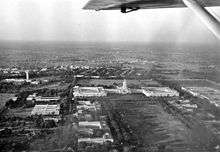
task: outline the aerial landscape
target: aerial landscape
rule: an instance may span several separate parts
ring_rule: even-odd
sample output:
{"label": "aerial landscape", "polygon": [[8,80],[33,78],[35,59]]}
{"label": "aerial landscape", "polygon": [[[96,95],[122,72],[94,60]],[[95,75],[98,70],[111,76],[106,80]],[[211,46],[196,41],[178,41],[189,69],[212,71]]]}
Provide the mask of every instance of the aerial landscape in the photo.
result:
{"label": "aerial landscape", "polygon": [[[193,46],[184,47],[165,44],[153,46],[139,43],[106,43],[58,42],[39,43],[31,42],[4,42],[1,47],[0,90],[1,103],[0,146],[1,151],[78,151],[82,152],[93,151],[156,151],[176,152],[183,151],[197,152],[220,151],[220,127],[219,123],[220,117],[220,98],[219,71],[220,63],[217,59],[219,54],[212,50],[212,54],[207,54],[206,50],[211,48],[200,47],[200,54],[190,51]],[[164,49],[169,50],[164,53]]]}
{"label": "aerial landscape", "polygon": [[219,0],[65,0],[0,0],[0,152],[220,152],[220,35]]}

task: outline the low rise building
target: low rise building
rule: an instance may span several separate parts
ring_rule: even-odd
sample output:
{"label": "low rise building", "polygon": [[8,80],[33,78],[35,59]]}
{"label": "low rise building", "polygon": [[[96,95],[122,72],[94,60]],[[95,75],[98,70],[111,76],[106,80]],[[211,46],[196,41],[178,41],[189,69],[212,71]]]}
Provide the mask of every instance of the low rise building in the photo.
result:
{"label": "low rise building", "polygon": [[4,79],[3,81],[10,83],[10,82],[17,83],[25,83],[27,81],[24,79]]}
{"label": "low rise building", "polygon": [[105,96],[107,95],[104,89],[102,88],[104,87],[83,87],[75,86],[73,90],[73,93],[74,97],[100,97]]}
{"label": "low rise building", "polygon": [[40,103],[38,102],[44,103],[53,102],[57,102],[61,99],[60,98],[59,96],[55,97],[47,97],[37,96],[37,94],[35,93],[30,95],[29,95],[26,100],[29,101],[34,101]]}
{"label": "low rise building", "polygon": [[92,122],[86,121],[83,121],[79,122],[79,127],[86,127],[87,129],[87,127],[91,128],[95,128],[102,129],[102,126],[100,121],[90,121]]}
{"label": "low rise building", "polygon": [[88,105],[90,106],[86,105],[78,105],[77,108],[77,110],[89,110],[96,111],[96,106],[94,105]]}
{"label": "low rise building", "polygon": [[35,107],[33,109],[31,113],[31,115],[36,115],[51,116],[58,116],[60,113],[60,105],[58,104],[56,105],[35,105]]}
{"label": "low rise building", "polygon": [[125,94],[131,93],[131,89],[129,89],[127,85],[127,82],[128,81],[124,80],[121,87],[118,87],[118,86],[114,89],[105,89],[106,92],[110,93]]}
{"label": "low rise building", "polygon": [[173,90],[167,87],[143,87],[142,89],[142,93],[146,95],[144,96],[151,97],[172,97],[179,96],[179,92],[178,92],[175,90]]}
{"label": "low rise building", "polygon": [[106,142],[113,142],[113,139],[111,138],[79,138],[78,141],[78,143],[86,142],[87,143],[93,143],[104,144]]}
{"label": "low rise building", "polygon": [[83,101],[79,100],[81,101],[76,101],[81,105],[89,105],[87,106],[92,105],[94,105],[90,102],[92,101]]}

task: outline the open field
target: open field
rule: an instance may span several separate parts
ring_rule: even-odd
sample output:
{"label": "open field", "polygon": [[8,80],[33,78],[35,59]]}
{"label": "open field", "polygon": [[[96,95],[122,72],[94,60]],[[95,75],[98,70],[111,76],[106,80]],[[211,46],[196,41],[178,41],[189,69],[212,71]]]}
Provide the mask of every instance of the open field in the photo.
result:
{"label": "open field", "polygon": [[217,83],[213,81],[205,79],[171,79],[173,80],[168,80],[166,81],[171,81],[176,82],[180,85],[184,87],[209,87],[213,88],[218,89],[220,90],[220,84]]}
{"label": "open field", "polygon": [[190,87],[186,88],[189,89],[189,90],[198,94],[203,98],[206,98],[207,99],[212,103],[219,107],[220,107],[220,90],[212,89],[214,88],[204,87]]}
{"label": "open field", "polygon": [[110,120],[112,127],[112,133],[115,139],[123,143],[124,148],[128,144],[130,148],[134,148],[138,151],[145,151],[153,148],[159,149],[163,151],[169,152],[173,151],[178,152],[204,152],[213,151],[213,146],[216,145],[216,139],[213,137],[211,132],[197,122],[190,123],[190,127],[185,125],[180,119],[164,110],[164,107],[157,100],[153,100],[144,96],[140,94],[133,94],[131,95],[126,95],[122,96],[114,95],[107,97],[103,103],[106,109],[109,113]]}

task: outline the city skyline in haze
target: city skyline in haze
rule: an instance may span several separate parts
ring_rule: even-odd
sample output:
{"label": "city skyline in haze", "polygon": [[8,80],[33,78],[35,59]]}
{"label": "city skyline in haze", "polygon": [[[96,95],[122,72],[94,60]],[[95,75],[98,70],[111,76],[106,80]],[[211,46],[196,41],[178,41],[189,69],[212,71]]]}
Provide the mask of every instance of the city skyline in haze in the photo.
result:
{"label": "city skyline in haze", "polygon": [[[187,8],[158,9],[142,10],[122,15],[119,10],[113,11],[93,11],[83,10],[82,8],[89,0],[10,0],[0,0],[0,40],[38,41],[86,41],[97,42],[101,41],[108,42],[128,41],[139,42],[158,42],[181,43],[201,43],[206,44],[218,43],[219,41],[194,14],[192,11]],[[216,16],[220,16],[220,8],[208,8]]]}

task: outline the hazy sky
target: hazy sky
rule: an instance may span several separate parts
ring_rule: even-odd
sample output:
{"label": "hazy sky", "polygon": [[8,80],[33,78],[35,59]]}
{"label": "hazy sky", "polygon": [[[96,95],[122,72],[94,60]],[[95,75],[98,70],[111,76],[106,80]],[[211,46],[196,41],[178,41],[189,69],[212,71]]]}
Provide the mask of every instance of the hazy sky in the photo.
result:
{"label": "hazy sky", "polygon": [[[126,14],[122,14],[118,11],[95,11],[81,10],[88,0],[0,0],[0,40],[35,40],[78,41],[144,41],[149,42],[153,41],[178,42],[190,42],[213,43],[218,43],[219,41],[213,35],[200,21],[191,11],[185,8],[181,9],[166,9],[142,10]],[[211,8],[211,11],[220,16],[220,8]]]}

